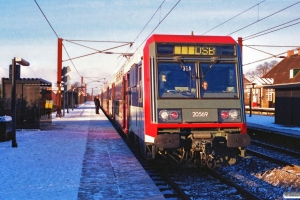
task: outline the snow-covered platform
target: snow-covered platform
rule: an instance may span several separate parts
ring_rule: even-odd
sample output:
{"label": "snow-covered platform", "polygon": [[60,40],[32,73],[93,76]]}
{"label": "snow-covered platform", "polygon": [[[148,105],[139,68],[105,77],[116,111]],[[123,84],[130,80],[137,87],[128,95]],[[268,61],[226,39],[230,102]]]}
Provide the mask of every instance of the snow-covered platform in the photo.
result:
{"label": "snow-covered platform", "polygon": [[291,126],[287,126],[278,124],[275,124],[275,118],[274,116],[262,115],[253,115],[252,113],[251,118],[248,113],[246,116],[247,126],[248,127],[254,129],[263,130],[271,132],[278,134],[284,135],[297,138],[300,138],[300,127]]}
{"label": "snow-covered platform", "polygon": [[117,132],[102,112],[99,115],[95,114],[94,102],[87,102],[87,103],[73,110],[69,109],[69,113],[66,113],[65,117],[57,118],[53,115],[52,125],[50,124],[42,130],[29,130],[17,131],[17,138],[18,148],[11,148],[11,141],[0,143],[0,200],[17,199],[53,199],[121,199],[165,199],[157,187],[133,155]]}

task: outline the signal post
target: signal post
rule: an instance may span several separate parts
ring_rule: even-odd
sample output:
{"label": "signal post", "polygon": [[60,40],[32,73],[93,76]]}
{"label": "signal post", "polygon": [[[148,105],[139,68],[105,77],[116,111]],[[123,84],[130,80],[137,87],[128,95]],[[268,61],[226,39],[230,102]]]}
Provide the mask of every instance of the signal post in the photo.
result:
{"label": "signal post", "polygon": [[62,71],[62,38],[58,38],[58,51],[57,68],[57,85],[58,89],[57,94],[57,112],[56,116],[59,117],[61,117],[62,116],[61,111],[61,87]]}

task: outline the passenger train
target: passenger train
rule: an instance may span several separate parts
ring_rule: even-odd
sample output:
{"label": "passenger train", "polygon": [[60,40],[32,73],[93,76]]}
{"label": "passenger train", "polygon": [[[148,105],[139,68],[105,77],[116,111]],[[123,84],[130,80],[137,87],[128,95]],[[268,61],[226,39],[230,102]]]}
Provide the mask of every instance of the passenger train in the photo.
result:
{"label": "passenger train", "polygon": [[244,156],[246,148],[250,142],[250,138],[247,132],[245,117],[243,89],[243,78],[240,46],[229,36],[166,35],[160,34],[155,34],[148,38],[144,45],[132,55],[122,67],[104,87],[99,93],[102,110],[114,121],[120,126],[129,139],[139,143],[141,151],[146,158],[154,159],[159,155],[176,163],[186,163],[194,165],[206,165],[211,168],[215,167],[219,162],[222,166],[235,164],[237,156]]}

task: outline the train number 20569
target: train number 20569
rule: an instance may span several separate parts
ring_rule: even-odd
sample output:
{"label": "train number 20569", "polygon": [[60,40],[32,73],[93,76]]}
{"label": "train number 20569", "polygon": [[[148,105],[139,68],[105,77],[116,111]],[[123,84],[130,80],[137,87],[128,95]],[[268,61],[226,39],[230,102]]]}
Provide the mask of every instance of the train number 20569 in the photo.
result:
{"label": "train number 20569", "polygon": [[207,117],[208,116],[208,112],[192,112],[193,117]]}

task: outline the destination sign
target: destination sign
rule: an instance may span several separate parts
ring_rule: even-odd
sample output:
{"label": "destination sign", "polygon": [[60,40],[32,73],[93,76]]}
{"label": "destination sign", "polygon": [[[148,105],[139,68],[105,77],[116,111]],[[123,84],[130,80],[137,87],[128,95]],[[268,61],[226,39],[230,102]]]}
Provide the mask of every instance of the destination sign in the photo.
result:
{"label": "destination sign", "polygon": [[158,44],[157,47],[157,54],[162,55],[192,55],[211,56],[235,56],[235,46],[233,45],[199,45],[179,44]]}

